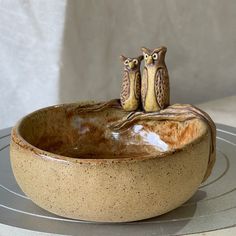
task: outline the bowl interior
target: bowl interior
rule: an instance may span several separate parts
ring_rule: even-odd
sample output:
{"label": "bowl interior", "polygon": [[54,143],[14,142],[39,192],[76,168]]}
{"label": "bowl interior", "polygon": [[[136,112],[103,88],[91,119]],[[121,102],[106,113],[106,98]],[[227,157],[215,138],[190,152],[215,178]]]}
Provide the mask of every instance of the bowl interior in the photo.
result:
{"label": "bowl interior", "polygon": [[117,158],[138,157],[148,155],[159,155],[172,150],[180,148],[192,142],[202,136],[205,131],[203,124],[199,119],[193,119],[180,122],[181,121],[141,120],[133,123],[127,128],[123,130],[117,131],[112,130],[109,126],[113,123],[127,116],[129,114],[120,108],[107,107],[106,109],[94,111],[81,111],[79,104],[69,104],[39,110],[25,117],[19,124],[18,131],[22,138],[32,145],[40,149],[57,154],[69,157],[78,158],[106,159]]}

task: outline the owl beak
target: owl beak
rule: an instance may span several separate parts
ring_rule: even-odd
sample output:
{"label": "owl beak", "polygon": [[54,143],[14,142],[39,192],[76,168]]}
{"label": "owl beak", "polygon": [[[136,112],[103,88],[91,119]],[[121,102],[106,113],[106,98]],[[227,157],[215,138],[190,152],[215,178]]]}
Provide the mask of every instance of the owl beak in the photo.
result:
{"label": "owl beak", "polygon": [[152,56],[148,56],[146,63],[148,65],[153,64],[153,61]]}
{"label": "owl beak", "polygon": [[128,63],[130,64],[129,65],[130,69],[133,69],[135,66],[134,62],[132,61]]}

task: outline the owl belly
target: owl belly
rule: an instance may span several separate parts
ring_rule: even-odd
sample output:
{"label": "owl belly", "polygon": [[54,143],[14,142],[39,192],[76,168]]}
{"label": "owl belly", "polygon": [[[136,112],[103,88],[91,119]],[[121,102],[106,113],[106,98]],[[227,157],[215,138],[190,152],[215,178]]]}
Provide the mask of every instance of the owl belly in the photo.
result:
{"label": "owl belly", "polygon": [[139,103],[140,102],[136,99],[134,91],[135,87],[134,82],[134,80],[131,80],[130,85],[130,93],[128,99],[124,102],[123,107],[126,111],[133,111],[137,109],[138,109]]}
{"label": "owl belly", "polygon": [[152,112],[159,111],[160,109],[160,108],[157,102],[156,97],[154,83],[154,77],[152,78],[148,78],[148,81],[147,92],[145,100],[145,111],[148,112]]}
{"label": "owl belly", "polygon": [[126,99],[124,106],[123,104],[123,108],[127,111],[133,111],[137,109],[139,104],[138,103],[138,102],[135,98],[131,97],[127,100]]}

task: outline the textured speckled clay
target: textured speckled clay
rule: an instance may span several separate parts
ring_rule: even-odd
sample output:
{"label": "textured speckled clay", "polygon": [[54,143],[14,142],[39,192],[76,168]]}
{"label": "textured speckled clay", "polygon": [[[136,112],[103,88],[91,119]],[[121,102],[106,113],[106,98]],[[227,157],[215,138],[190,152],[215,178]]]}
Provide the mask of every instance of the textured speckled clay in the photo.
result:
{"label": "textured speckled clay", "polygon": [[173,105],[157,113],[127,112],[121,109],[118,99],[105,103],[66,104],[42,109],[30,114],[21,120],[12,130],[11,149],[11,163],[16,180],[23,191],[39,206],[53,213],[70,218],[103,222],[123,222],[139,220],[160,215],[169,211],[179,206],[189,199],[196,191],[201,182],[209,176],[215,160],[215,128],[209,117],[199,110],[189,105]]}

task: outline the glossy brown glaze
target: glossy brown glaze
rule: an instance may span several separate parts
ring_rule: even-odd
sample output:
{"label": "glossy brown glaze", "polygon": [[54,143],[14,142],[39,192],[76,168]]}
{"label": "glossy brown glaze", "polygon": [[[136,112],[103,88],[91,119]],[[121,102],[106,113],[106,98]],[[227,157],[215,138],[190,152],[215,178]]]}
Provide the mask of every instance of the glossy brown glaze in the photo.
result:
{"label": "glossy brown glaze", "polygon": [[[116,131],[123,130],[128,128],[134,124],[140,121],[169,121],[170,129],[162,125],[161,132],[165,132],[169,129],[167,137],[172,139],[176,137],[175,121],[178,124],[184,124],[179,122],[186,122],[193,119],[201,119],[205,123],[206,123],[209,129],[211,142],[210,143],[209,161],[207,170],[203,181],[205,181],[210,175],[215,162],[216,156],[216,127],[214,123],[208,114],[196,107],[192,105],[188,104],[174,104],[163,110],[159,112],[151,113],[147,113],[139,112],[131,113],[126,117],[122,120],[115,123],[110,127]],[[183,136],[187,140],[193,141],[193,137],[196,137],[196,133],[199,132],[194,125],[189,125],[186,129],[182,130],[177,127],[178,133],[179,134],[176,140],[178,147],[181,147]],[[171,149],[175,148],[177,147],[171,144]],[[169,141],[169,145],[170,144],[174,141]],[[162,139],[165,139],[165,137],[161,136]],[[195,129],[195,134],[192,133]]]}
{"label": "glossy brown glaze", "polygon": [[164,156],[171,152],[175,151],[198,139],[203,133],[196,119],[203,118],[194,111],[192,106],[174,105],[160,112],[153,113],[133,112],[129,113],[122,110],[117,99],[110,102],[76,106],[69,106],[64,109],[54,108],[47,110],[42,110],[26,118],[19,127],[19,131],[22,137],[30,144],[38,149],[68,157],[84,159],[118,159],[134,157],[143,158],[153,156]]}
{"label": "glossy brown glaze", "polygon": [[[62,216],[78,219],[113,222],[121,222],[139,220],[159,215],[174,209],[190,198],[195,192],[200,184],[210,171],[214,160],[213,149],[216,142],[211,141],[214,136],[214,127],[210,130],[209,121],[201,111],[189,105],[173,105],[157,113],[127,112],[121,108],[119,100],[113,100],[105,103],[66,104],[42,109],[30,114],[21,120],[12,130],[11,151],[11,162],[13,171],[17,181],[22,189],[36,204],[49,211]],[[211,155],[209,162],[209,151]]]}

